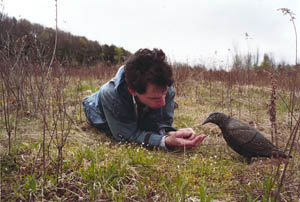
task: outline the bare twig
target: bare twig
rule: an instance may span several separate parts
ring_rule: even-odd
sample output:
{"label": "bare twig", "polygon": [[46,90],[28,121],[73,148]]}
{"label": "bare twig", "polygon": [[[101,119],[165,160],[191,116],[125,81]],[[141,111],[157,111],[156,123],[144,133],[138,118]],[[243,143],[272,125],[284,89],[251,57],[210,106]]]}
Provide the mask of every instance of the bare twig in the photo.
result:
{"label": "bare twig", "polygon": [[[299,112],[299,116],[296,124],[294,128],[293,129],[292,133],[290,135],[290,139],[292,139],[290,149],[288,155],[289,156],[291,156],[291,153],[293,149],[293,147],[295,143],[296,136],[297,136],[300,125],[300,114]],[[286,161],[284,167],[280,180],[277,190],[276,196],[275,197],[275,201],[279,200],[279,195],[281,188],[282,188],[286,173],[289,162],[290,161]]]}
{"label": "bare twig", "polygon": [[297,31],[295,23],[295,14],[291,9],[287,8],[281,8],[277,9],[277,10],[282,12],[284,16],[285,15],[289,15],[290,19],[291,23],[292,22],[294,30],[295,36],[295,42],[296,50],[295,62],[296,66],[298,64],[297,60],[298,62],[297,57],[297,51],[298,47],[297,42]]}
{"label": "bare twig", "polygon": [[49,74],[51,71],[52,64],[54,60],[56,51],[57,43],[58,27],[58,7],[57,0],[55,0],[56,17],[55,21],[56,23],[55,39],[54,46],[53,50],[52,57],[49,64],[47,74],[47,78],[49,75]]}

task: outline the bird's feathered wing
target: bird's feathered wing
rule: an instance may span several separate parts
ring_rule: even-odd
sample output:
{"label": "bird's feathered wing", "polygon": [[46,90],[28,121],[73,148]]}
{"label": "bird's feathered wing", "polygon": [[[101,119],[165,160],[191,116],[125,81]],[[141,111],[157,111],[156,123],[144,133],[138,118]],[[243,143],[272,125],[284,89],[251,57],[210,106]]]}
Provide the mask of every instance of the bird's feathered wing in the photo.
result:
{"label": "bird's feathered wing", "polygon": [[[252,141],[256,136],[256,134],[258,131],[248,125],[241,122],[235,119],[231,118],[227,125],[226,124],[225,130],[223,135],[226,136],[230,136],[230,140],[231,138],[234,142],[235,143],[239,145],[243,145],[248,143]],[[225,136],[224,138],[226,138]]]}
{"label": "bird's feathered wing", "polygon": [[265,157],[269,157],[273,154],[271,153],[278,150],[278,149],[258,131],[254,128],[240,121],[235,119],[231,119],[228,124],[225,131],[224,132],[224,138],[230,147],[242,155],[247,157],[259,157],[257,156]]}

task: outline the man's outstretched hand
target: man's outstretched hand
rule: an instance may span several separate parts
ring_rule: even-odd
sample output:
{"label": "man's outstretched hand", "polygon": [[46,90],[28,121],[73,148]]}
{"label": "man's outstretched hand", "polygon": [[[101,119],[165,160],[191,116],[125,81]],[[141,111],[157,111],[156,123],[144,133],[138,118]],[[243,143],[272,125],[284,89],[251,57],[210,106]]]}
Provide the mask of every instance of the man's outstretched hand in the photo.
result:
{"label": "man's outstretched hand", "polygon": [[195,147],[197,146],[205,139],[206,135],[196,135],[192,128],[184,128],[176,131],[172,131],[168,132],[168,136],[165,138],[165,142],[166,146],[175,147]]}

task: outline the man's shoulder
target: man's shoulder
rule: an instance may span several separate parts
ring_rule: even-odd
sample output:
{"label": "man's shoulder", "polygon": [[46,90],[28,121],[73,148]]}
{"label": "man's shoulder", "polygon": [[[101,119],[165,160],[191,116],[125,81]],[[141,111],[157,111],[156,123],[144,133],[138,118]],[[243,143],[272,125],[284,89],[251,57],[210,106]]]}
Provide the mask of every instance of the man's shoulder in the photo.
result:
{"label": "man's shoulder", "polygon": [[113,80],[111,80],[109,81],[102,86],[100,90],[101,92],[101,94],[110,94],[115,93],[115,85]]}
{"label": "man's shoulder", "polygon": [[103,92],[103,93],[114,94],[118,94],[119,89],[122,88],[122,84],[123,86],[125,81],[124,78],[124,66],[121,66],[118,70],[116,74],[111,80],[106,83],[101,87]]}
{"label": "man's shoulder", "polygon": [[127,86],[126,87],[125,83],[117,85],[116,84],[113,79],[102,86],[100,92],[100,96],[102,100],[105,100],[109,102],[123,102],[127,100],[131,100],[131,98],[129,94]]}
{"label": "man's shoulder", "polygon": [[125,85],[121,85],[117,87],[116,87],[114,82],[112,81],[111,81],[102,86],[102,87],[100,91],[100,102],[102,103],[102,107],[107,109],[112,112],[117,119],[122,120],[129,121],[127,120],[132,120],[134,116],[132,115],[133,111],[134,110],[130,110],[133,109],[132,104],[133,106],[132,96],[129,94],[128,89]]}

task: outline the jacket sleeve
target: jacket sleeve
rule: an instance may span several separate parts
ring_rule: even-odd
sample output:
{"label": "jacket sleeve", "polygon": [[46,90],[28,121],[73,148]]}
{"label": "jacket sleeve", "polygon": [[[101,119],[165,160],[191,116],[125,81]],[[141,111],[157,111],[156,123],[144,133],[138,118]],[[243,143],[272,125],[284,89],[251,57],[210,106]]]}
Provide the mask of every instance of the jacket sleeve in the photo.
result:
{"label": "jacket sleeve", "polygon": [[109,87],[105,87],[100,95],[101,105],[102,105],[104,114],[105,114],[106,120],[114,138],[118,141],[127,142],[135,142],[139,144],[142,144],[149,147],[159,147],[162,139],[163,135],[157,132],[148,131],[144,131],[139,129],[135,115],[132,100],[125,100],[116,95],[116,91]]}

